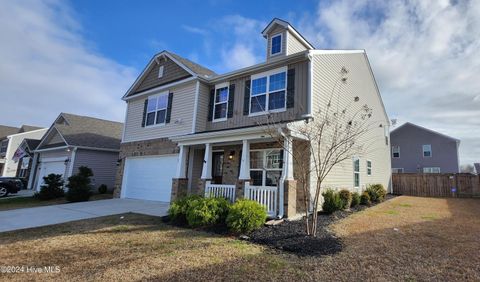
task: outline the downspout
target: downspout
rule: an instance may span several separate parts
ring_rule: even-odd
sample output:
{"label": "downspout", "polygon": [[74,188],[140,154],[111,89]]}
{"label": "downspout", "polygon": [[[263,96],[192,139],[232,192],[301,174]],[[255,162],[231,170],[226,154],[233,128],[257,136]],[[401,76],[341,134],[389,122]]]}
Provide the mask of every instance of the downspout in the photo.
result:
{"label": "downspout", "polygon": [[[280,218],[278,219],[283,218],[284,214],[284,185],[286,178],[287,173],[286,172],[288,165],[286,165],[286,162],[289,161],[289,153],[284,147],[284,157],[283,155],[284,161],[282,175],[280,179],[279,188],[279,213],[277,217]],[[279,134],[284,138],[284,141],[287,137],[286,135],[280,127],[278,130]]]}
{"label": "downspout", "polygon": [[303,117],[307,119],[307,120],[313,118],[312,106],[313,98],[313,73],[312,64],[313,56],[310,51],[306,55],[306,56],[308,60],[307,77],[308,77],[307,90],[307,113],[301,116]]}

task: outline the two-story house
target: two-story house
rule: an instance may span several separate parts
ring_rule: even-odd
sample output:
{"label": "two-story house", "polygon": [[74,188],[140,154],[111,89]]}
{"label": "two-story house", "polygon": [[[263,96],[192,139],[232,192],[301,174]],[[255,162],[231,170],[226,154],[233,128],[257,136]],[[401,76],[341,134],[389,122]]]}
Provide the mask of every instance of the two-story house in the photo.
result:
{"label": "two-story house", "polygon": [[459,163],[459,155],[458,151],[460,144],[460,140],[408,122],[391,131],[392,169],[393,173],[458,173],[460,168]]}
{"label": "two-story house", "polygon": [[[274,18],[262,32],[266,42],[266,58],[265,62],[223,74],[219,74],[168,51],[164,51],[154,56],[124,96],[127,106],[116,188],[118,197],[163,201],[167,202],[188,193],[205,194],[212,193],[234,199],[242,197],[253,199],[265,205],[271,216],[294,216],[301,208],[302,196],[296,190],[296,177],[298,168],[293,165],[292,158],[264,129],[267,114],[278,127],[278,131],[293,153],[305,140],[288,134],[288,128],[291,124],[314,118],[319,109],[324,107],[342,68],[349,68],[349,82],[347,91],[353,92],[374,109],[374,120],[386,126],[374,128],[369,139],[374,141],[376,148],[368,153],[342,163],[333,170],[325,183],[325,187],[361,189],[370,183],[381,183],[389,188],[390,180],[390,159],[387,129],[389,123],[365,50],[317,50],[297,31],[286,21]],[[339,97],[350,101],[351,97]],[[307,162],[310,156],[304,156]]]}

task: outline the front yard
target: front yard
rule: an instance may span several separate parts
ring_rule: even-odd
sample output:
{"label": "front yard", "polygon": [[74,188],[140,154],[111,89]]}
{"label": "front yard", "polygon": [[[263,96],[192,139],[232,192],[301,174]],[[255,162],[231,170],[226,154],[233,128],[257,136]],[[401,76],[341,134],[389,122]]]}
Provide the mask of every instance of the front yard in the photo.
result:
{"label": "front yard", "polygon": [[[14,198],[4,198],[0,199],[0,211],[2,211],[23,208],[27,208],[52,205],[63,204],[67,203],[65,197],[49,200],[40,200],[36,198],[32,197],[16,197]],[[99,200],[112,199],[113,195],[112,193],[108,193],[104,194],[94,194],[90,197],[89,201]]]}
{"label": "front yard", "polygon": [[343,250],[330,256],[316,257],[298,257],[235,239],[207,233],[165,225],[160,218],[134,214],[113,216],[15,232],[0,233],[0,266],[60,266],[60,272],[48,274],[10,274],[0,273],[1,278],[20,281],[32,279],[81,280],[261,280],[269,281],[332,280],[480,280],[480,199],[440,199],[407,197],[401,196],[351,216],[330,227],[341,238]]}

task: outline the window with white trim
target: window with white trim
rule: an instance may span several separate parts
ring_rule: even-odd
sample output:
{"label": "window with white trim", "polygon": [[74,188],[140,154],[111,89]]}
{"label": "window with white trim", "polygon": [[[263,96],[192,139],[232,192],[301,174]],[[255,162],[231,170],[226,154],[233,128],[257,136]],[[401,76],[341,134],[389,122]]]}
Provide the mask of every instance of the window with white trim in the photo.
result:
{"label": "window with white trim", "polygon": [[440,167],[424,167],[423,169],[423,173],[440,173]]}
{"label": "window with white trim", "polygon": [[402,168],[392,168],[392,173],[403,173],[404,171],[404,169]]}
{"label": "window with white trim", "polygon": [[167,109],[168,99],[168,93],[164,93],[166,94],[162,94],[149,97],[148,100],[146,115],[145,124],[146,126],[150,126],[158,124],[164,124],[165,122]]}
{"label": "window with white trim", "polygon": [[353,162],[354,174],[354,186],[355,188],[359,188],[360,186],[360,159],[358,158],[354,158]]}
{"label": "window with white trim", "polygon": [[285,67],[280,70],[276,70],[263,74],[256,75],[252,77],[251,83],[250,106],[250,114],[258,114],[271,111],[281,111],[286,109],[286,76],[287,72]]}
{"label": "window with white trim", "polygon": [[400,158],[400,146],[392,146],[392,157],[395,158]]}
{"label": "window with white trim", "polygon": [[275,55],[282,52],[282,35],[280,32],[280,34],[272,36],[271,39],[271,50],[270,55]]}
{"label": "window with white trim", "polygon": [[422,145],[423,152],[423,156],[426,157],[431,157],[432,155],[431,145],[429,144],[425,144],[427,145]]}
{"label": "window with white trim", "polygon": [[213,111],[213,119],[214,121],[225,120],[227,117],[228,108],[229,92],[229,86],[224,84],[225,85],[218,86],[215,91],[214,104]]}
{"label": "window with white trim", "polygon": [[250,175],[252,180],[251,185],[254,186],[277,186],[282,173],[283,165],[283,150],[279,149],[268,149],[264,150],[250,150]]}
{"label": "window with white trim", "polygon": [[372,175],[372,162],[368,160],[367,160],[366,164],[367,170],[367,175],[370,176]]}
{"label": "window with white trim", "polygon": [[159,67],[158,78],[162,78],[164,74],[164,66],[162,65]]}

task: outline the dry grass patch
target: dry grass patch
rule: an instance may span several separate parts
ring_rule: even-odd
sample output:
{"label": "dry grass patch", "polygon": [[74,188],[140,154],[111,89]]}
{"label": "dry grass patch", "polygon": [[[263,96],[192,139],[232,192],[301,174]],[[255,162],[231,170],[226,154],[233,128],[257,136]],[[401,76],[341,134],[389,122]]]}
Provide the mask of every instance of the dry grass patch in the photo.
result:
{"label": "dry grass patch", "polygon": [[476,253],[480,248],[480,199],[445,199],[399,197],[353,215],[339,222],[331,227],[341,239],[344,245],[343,251],[330,256],[301,258],[272,251],[263,247],[230,238],[188,229],[183,229],[166,225],[158,218],[127,213],[122,220],[120,216],[113,216],[15,232],[0,233],[0,260],[2,265],[61,266],[61,272],[57,274],[0,274],[2,279],[17,281],[36,279],[74,281],[78,280],[125,281],[139,280],[164,281],[176,280],[185,281],[295,281],[302,280],[317,281],[336,280],[345,281],[360,280],[402,281],[409,280],[439,280],[446,281],[463,280],[480,281],[480,257]]}

